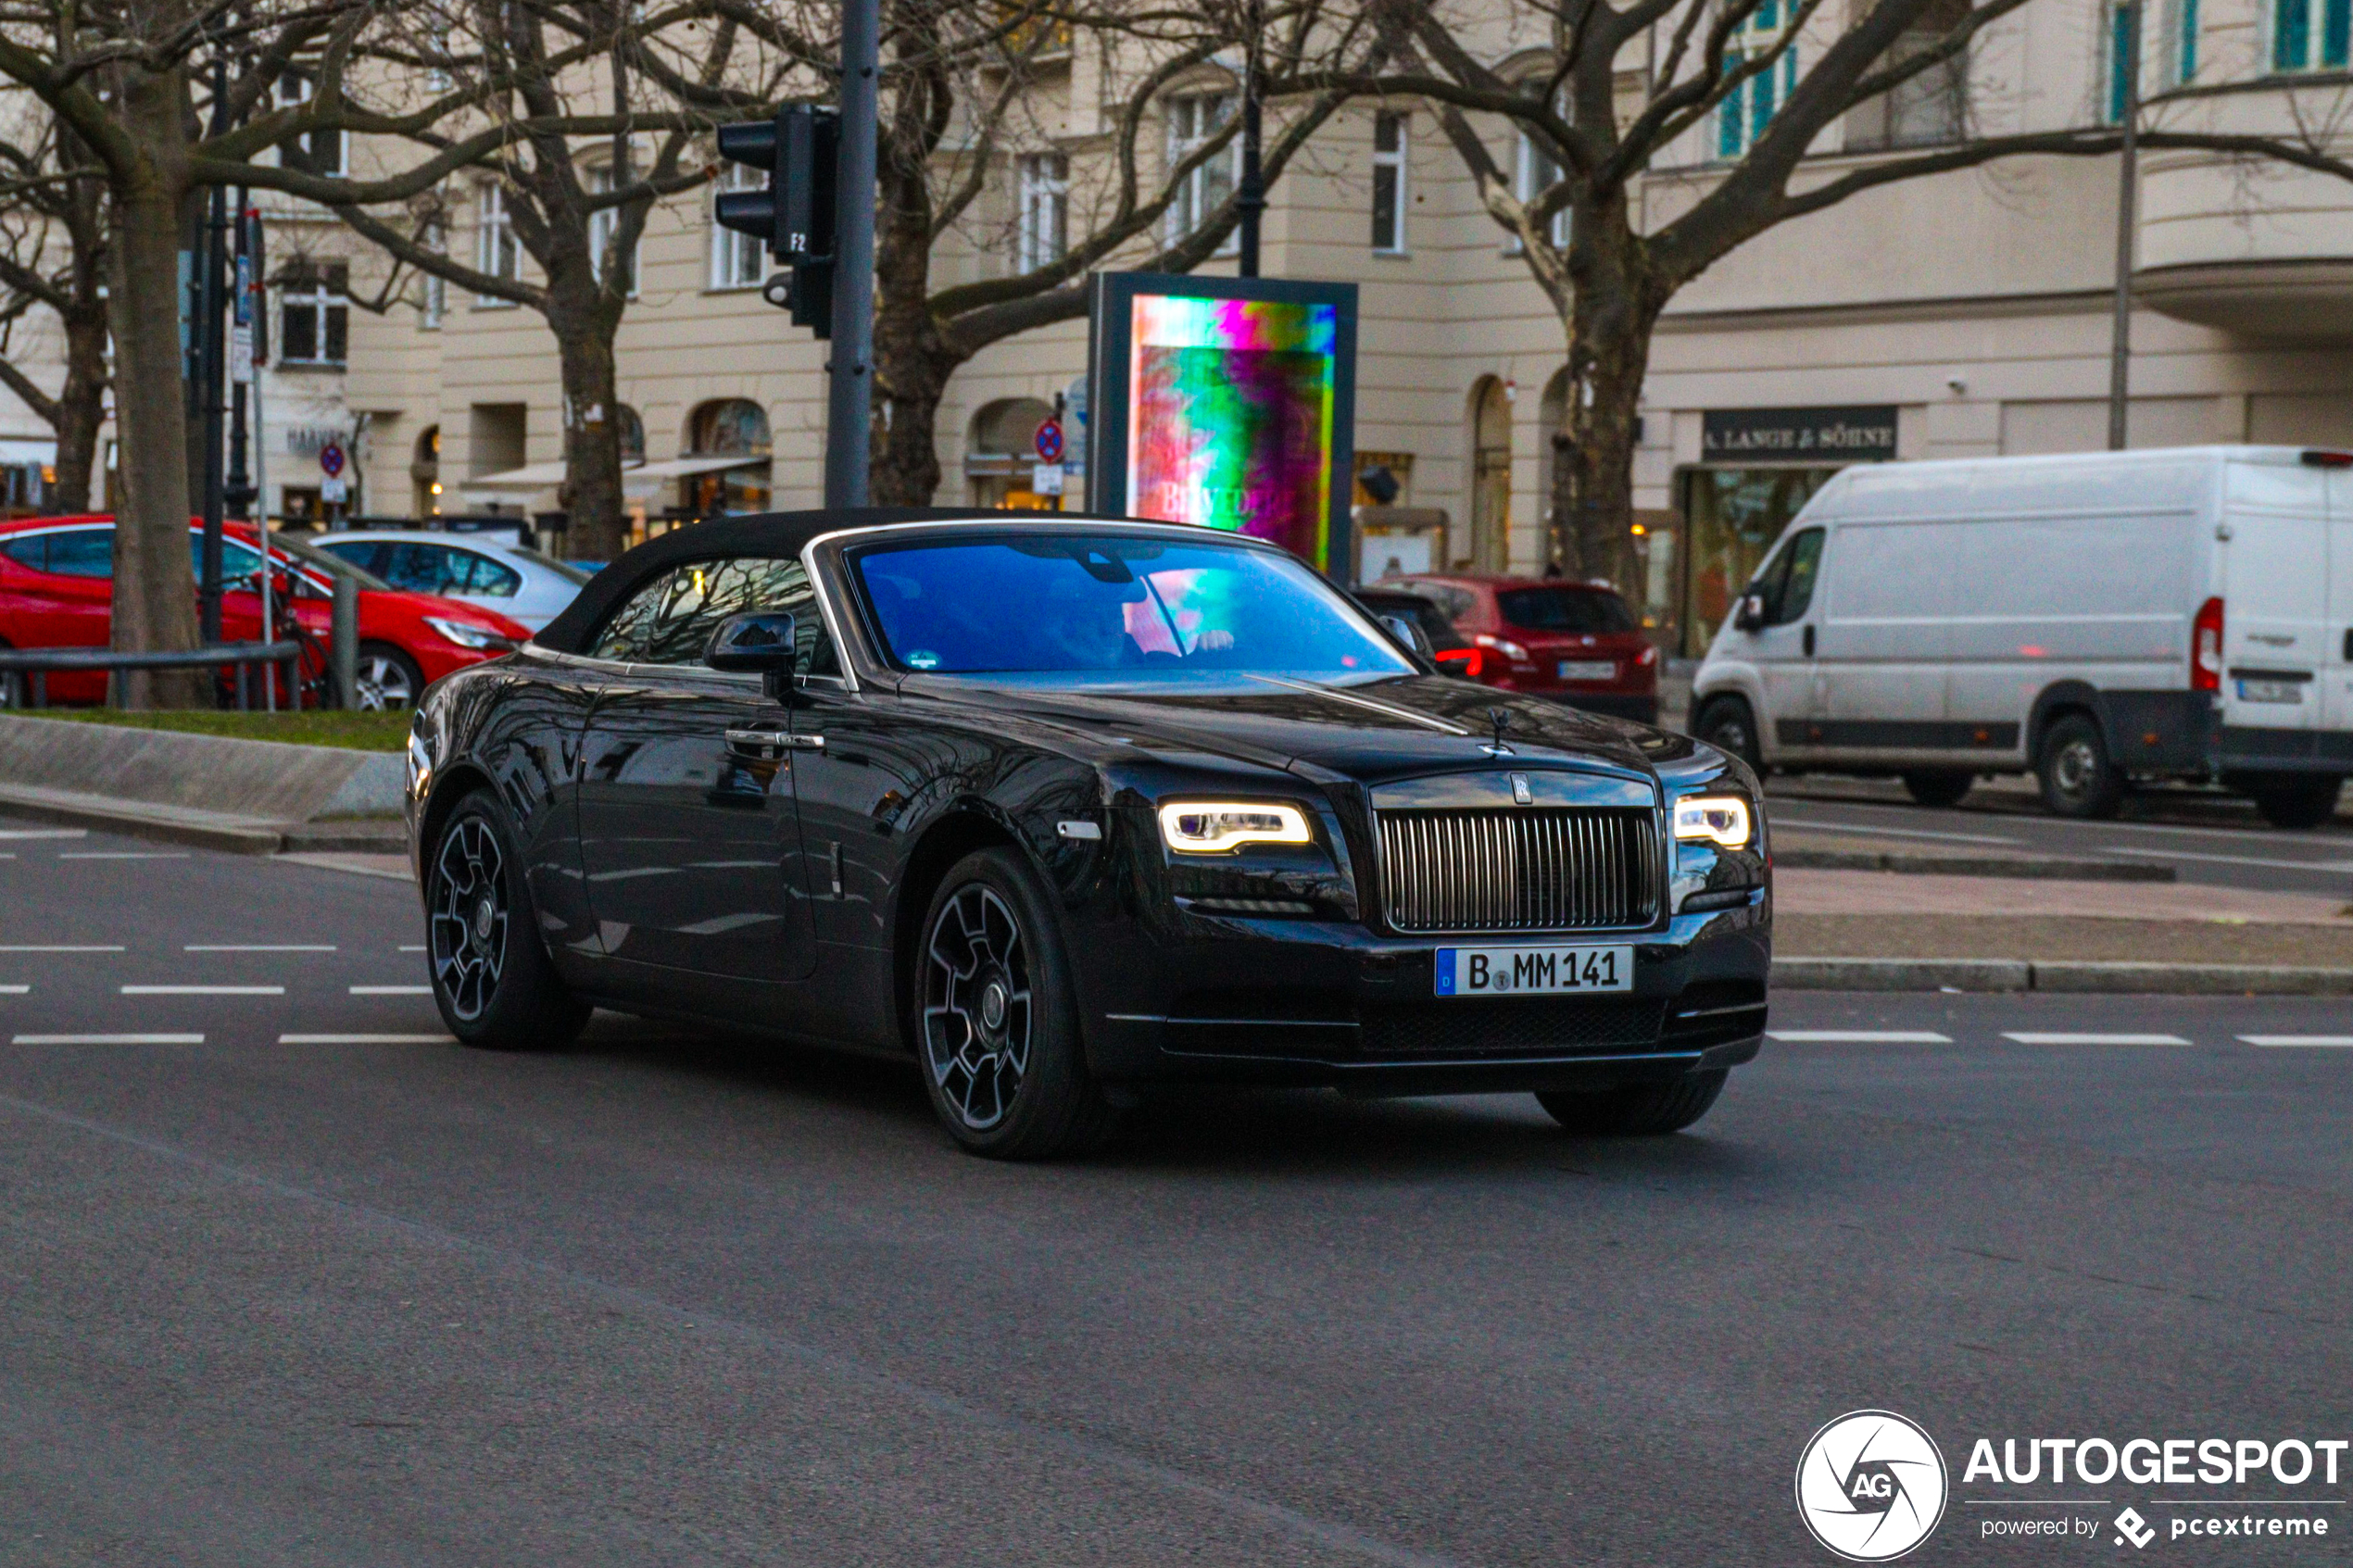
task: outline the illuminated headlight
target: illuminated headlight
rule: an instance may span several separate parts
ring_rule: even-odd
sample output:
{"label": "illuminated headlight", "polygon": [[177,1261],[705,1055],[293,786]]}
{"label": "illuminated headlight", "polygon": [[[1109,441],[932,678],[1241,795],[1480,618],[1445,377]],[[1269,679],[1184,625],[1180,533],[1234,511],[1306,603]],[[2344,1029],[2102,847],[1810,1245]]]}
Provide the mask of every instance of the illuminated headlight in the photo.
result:
{"label": "illuminated headlight", "polygon": [[1159,808],[1159,821],[1164,843],[1174,851],[1191,854],[1215,854],[1233,850],[1252,843],[1303,845],[1314,842],[1305,813],[1291,806],[1210,801],[1172,803]]}
{"label": "illuminated headlight", "polygon": [[1678,841],[1706,841],[1725,848],[1743,848],[1752,839],[1751,808],[1744,799],[1733,796],[1689,797],[1674,803],[1673,832]]}
{"label": "illuminated headlight", "polygon": [[452,620],[435,617],[425,617],[425,621],[435,633],[455,645],[471,649],[511,651],[517,645],[513,640],[488,629]]}

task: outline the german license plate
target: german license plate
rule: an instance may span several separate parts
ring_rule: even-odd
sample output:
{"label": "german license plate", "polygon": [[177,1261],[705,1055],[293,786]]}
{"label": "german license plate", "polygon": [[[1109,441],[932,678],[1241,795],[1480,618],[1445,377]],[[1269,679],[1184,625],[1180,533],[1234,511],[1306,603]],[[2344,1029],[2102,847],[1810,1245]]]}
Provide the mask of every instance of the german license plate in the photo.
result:
{"label": "german license plate", "polygon": [[1584,992],[1619,992],[1630,990],[1634,974],[1631,947],[1441,947],[1435,954],[1435,994],[1441,997]]}
{"label": "german license plate", "polygon": [[1566,681],[1606,681],[1616,678],[1617,667],[1615,660],[1563,660],[1557,666],[1557,678]]}
{"label": "german license plate", "polygon": [[2252,703],[2300,704],[2303,700],[2303,684],[2298,682],[2241,679],[2237,684],[2240,700]]}

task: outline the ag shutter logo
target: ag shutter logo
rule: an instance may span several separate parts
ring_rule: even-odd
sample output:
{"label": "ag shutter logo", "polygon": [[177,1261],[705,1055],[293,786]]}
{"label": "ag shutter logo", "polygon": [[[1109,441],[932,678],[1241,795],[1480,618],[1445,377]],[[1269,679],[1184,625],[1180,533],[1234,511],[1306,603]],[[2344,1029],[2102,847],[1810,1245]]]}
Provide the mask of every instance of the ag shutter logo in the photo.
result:
{"label": "ag shutter logo", "polygon": [[1927,1537],[1940,1522],[1947,1499],[1947,1474],[1941,1453],[1924,1429],[1894,1412],[1869,1410],[1847,1413],[1824,1425],[1806,1445],[1797,1470],[1795,1490],[1800,1515],[1818,1541],[1832,1553],[1852,1562],[1881,1562],[1903,1556]]}

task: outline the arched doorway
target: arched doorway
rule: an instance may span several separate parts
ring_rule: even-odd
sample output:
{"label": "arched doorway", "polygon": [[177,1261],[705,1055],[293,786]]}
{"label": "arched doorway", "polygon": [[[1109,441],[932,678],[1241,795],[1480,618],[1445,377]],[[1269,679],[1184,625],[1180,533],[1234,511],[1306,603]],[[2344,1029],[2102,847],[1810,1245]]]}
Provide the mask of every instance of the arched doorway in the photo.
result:
{"label": "arched doorway", "polygon": [[699,516],[769,510],[772,480],[770,427],[765,412],[758,404],[745,399],[724,399],[703,404],[695,409],[688,421],[686,456],[756,459],[681,478],[686,509]]}
{"label": "arched doorway", "polygon": [[1471,399],[1470,569],[1484,572],[1503,572],[1508,566],[1512,473],[1511,406],[1502,379],[1486,376],[1474,387]]}
{"label": "arched doorway", "polygon": [[440,516],[442,489],[439,474],[440,429],[436,423],[422,432],[414,444],[410,467],[412,484],[412,501],[411,515],[421,520]]}
{"label": "arched doorway", "polygon": [[964,464],[970,505],[996,508],[1040,510],[1060,510],[1061,497],[1038,495],[1032,488],[1036,433],[1039,425],[1053,415],[1052,405],[1033,397],[1000,399],[984,406],[974,417]]}

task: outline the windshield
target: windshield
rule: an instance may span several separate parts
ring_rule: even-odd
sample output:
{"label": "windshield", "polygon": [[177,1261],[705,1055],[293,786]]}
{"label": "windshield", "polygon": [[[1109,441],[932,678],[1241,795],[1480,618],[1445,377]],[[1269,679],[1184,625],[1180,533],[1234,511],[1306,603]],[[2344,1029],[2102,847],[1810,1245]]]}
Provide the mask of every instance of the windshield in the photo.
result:
{"label": "windshield", "polygon": [[1050,673],[1152,681],[1206,671],[1277,673],[1327,681],[1413,673],[1413,666],[1313,572],[1289,558],[1258,547],[1117,536],[1036,535],[873,546],[854,553],[851,567],[892,660],[910,670],[947,674]]}
{"label": "windshield", "polygon": [[1629,612],[1618,596],[1603,590],[1566,588],[1529,588],[1502,591],[1496,597],[1504,620],[1512,626],[1539,630],[1588,633],[1629,632],[1635,628]]}

